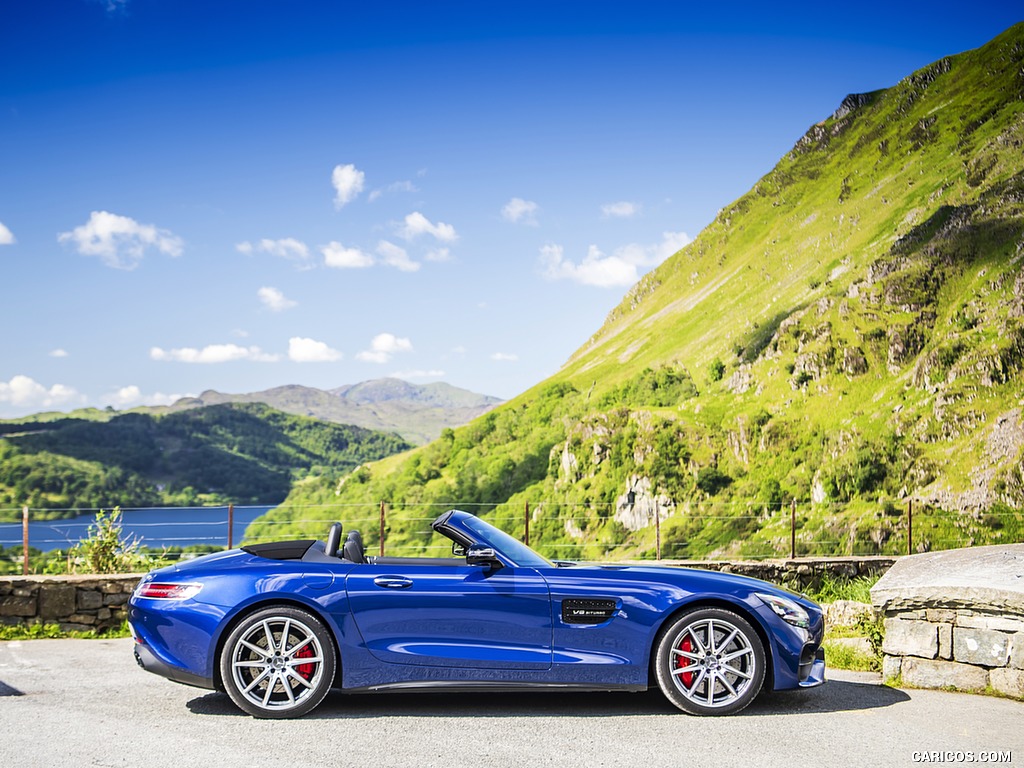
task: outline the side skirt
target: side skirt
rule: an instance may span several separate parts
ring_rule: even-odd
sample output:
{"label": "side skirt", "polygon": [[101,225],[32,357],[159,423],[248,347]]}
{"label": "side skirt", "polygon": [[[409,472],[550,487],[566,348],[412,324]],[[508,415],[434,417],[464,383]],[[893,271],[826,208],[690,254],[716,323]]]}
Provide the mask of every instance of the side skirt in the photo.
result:
{"label": "side skirt", "polygon": [[591,684],[524,682],[518,683],[483,681],[418,681],[392,683],[356,688],[340,689],[345,693],[381,693],[405,691],[410,692],[501,692],[505,693],[537,691],[542,690],[576,692],[643,692],[648,690],[648,685],[620,684],[611,684],[599,685]]}

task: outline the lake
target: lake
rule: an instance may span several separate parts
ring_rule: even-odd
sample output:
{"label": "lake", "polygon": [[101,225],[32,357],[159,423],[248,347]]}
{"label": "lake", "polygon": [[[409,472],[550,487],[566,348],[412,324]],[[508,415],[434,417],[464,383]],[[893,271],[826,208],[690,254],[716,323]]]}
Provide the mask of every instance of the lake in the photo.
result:
{"label": "lake", "polygon": [[[122,536],[136,536],[144,546],[156,548],[164,546],[185,546],[199,544],[226,546],[228,531],[228,507],[217,507],[124,509],[122,513]],[[45,552],[57,549],[66,549],[88,535],[90,525],[94,523],[96,511],[78,517],[59,520],[29,521],[29,546]],[[234,511],[233,539],[235,547],[243,539],[247,525],[274,506],[235,506]],[[0,523],[0,545],[6,548],[20,546],[22,542],[22,522],[13,523]]]}

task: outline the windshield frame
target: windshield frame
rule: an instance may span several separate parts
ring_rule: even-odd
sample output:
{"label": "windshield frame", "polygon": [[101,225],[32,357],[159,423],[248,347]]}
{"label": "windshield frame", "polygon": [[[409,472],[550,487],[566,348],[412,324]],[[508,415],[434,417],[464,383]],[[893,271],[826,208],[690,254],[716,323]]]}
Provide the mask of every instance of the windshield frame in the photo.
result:
{"label": "windshield frame", "polygon": [[493,547],[501,557],[514,566],[533,568],[551,568],[556,567],[552,562],[525,544],[481,518],[460,510],[451,510],[436,520],[432,527],[457,543],[466,544],[461,539],[467,536],[478,543]]}

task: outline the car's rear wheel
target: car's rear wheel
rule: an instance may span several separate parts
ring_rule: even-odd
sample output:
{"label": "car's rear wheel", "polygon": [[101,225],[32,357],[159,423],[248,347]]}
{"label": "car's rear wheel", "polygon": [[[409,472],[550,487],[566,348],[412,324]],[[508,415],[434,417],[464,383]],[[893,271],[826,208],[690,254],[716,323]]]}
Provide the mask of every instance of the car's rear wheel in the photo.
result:
{"label": "car's rear wheel", "polygon": [[309,712],[321,702],[330,689],[335,676],[336,662],[334,646],[330,634],[321,621],[308,612],[291,606],[275,606],[260,610],[244,618],[231,633],[224,645],[220,660],[221,679],[227,692],[236,705],[252,716],[262,718],[283,718],[298,717]]}
{"label": "car's rear wheel", "polygon": [[760,691],[765,675],[765,654],[761,640],[749,622],[734,612],[718,608],[704,608],[687,612],[675,620],[660,633],[656,649],[656,676],[662,692],[679,709],[695,715],[722,715],[738,712],[748,705]]}

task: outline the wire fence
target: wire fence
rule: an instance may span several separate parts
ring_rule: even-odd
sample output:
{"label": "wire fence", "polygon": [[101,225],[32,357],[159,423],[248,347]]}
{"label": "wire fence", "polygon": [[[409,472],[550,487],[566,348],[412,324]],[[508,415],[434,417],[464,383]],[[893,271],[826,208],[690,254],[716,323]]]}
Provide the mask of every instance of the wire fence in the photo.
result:
{"label": "wire fence", "polygon": [[[323,538],[332,522],[341,521],[345,530],[360,530],[369,553],[429,556],[446,554],[451,542],[431,534],[430,523],[445,510],[457,508],[476,513],[547,556],[564,559],[714,559],[755,560],[780,558],[891,555],[986,544],[1024,541],[1024,511],[1009,509],[968,513],[923,506],[907,500],[900,509],[890,503],[872,510],[841,505],[762,504],[754,501],[713,502],[704,504],[664,505],[647,498],[638,503],[607,505],[553,501],[494,504],[468,503],[350,503],[262,506],[163,507],[124,509],[121,517],[124,536],[145,546],[154,559],[166,559],[168,551],[187,548],[229,549],[242,541],[254,543],[291,538]],[[91,534],[99,509],[44,509],[24,507],[0,510],[0,520],[15,518],[13,523],[0,523],[0,558],[21,561],[27,574],[30,551],[66,551]],[[275,519],[261,519],[269,509],[276,509]]]}

